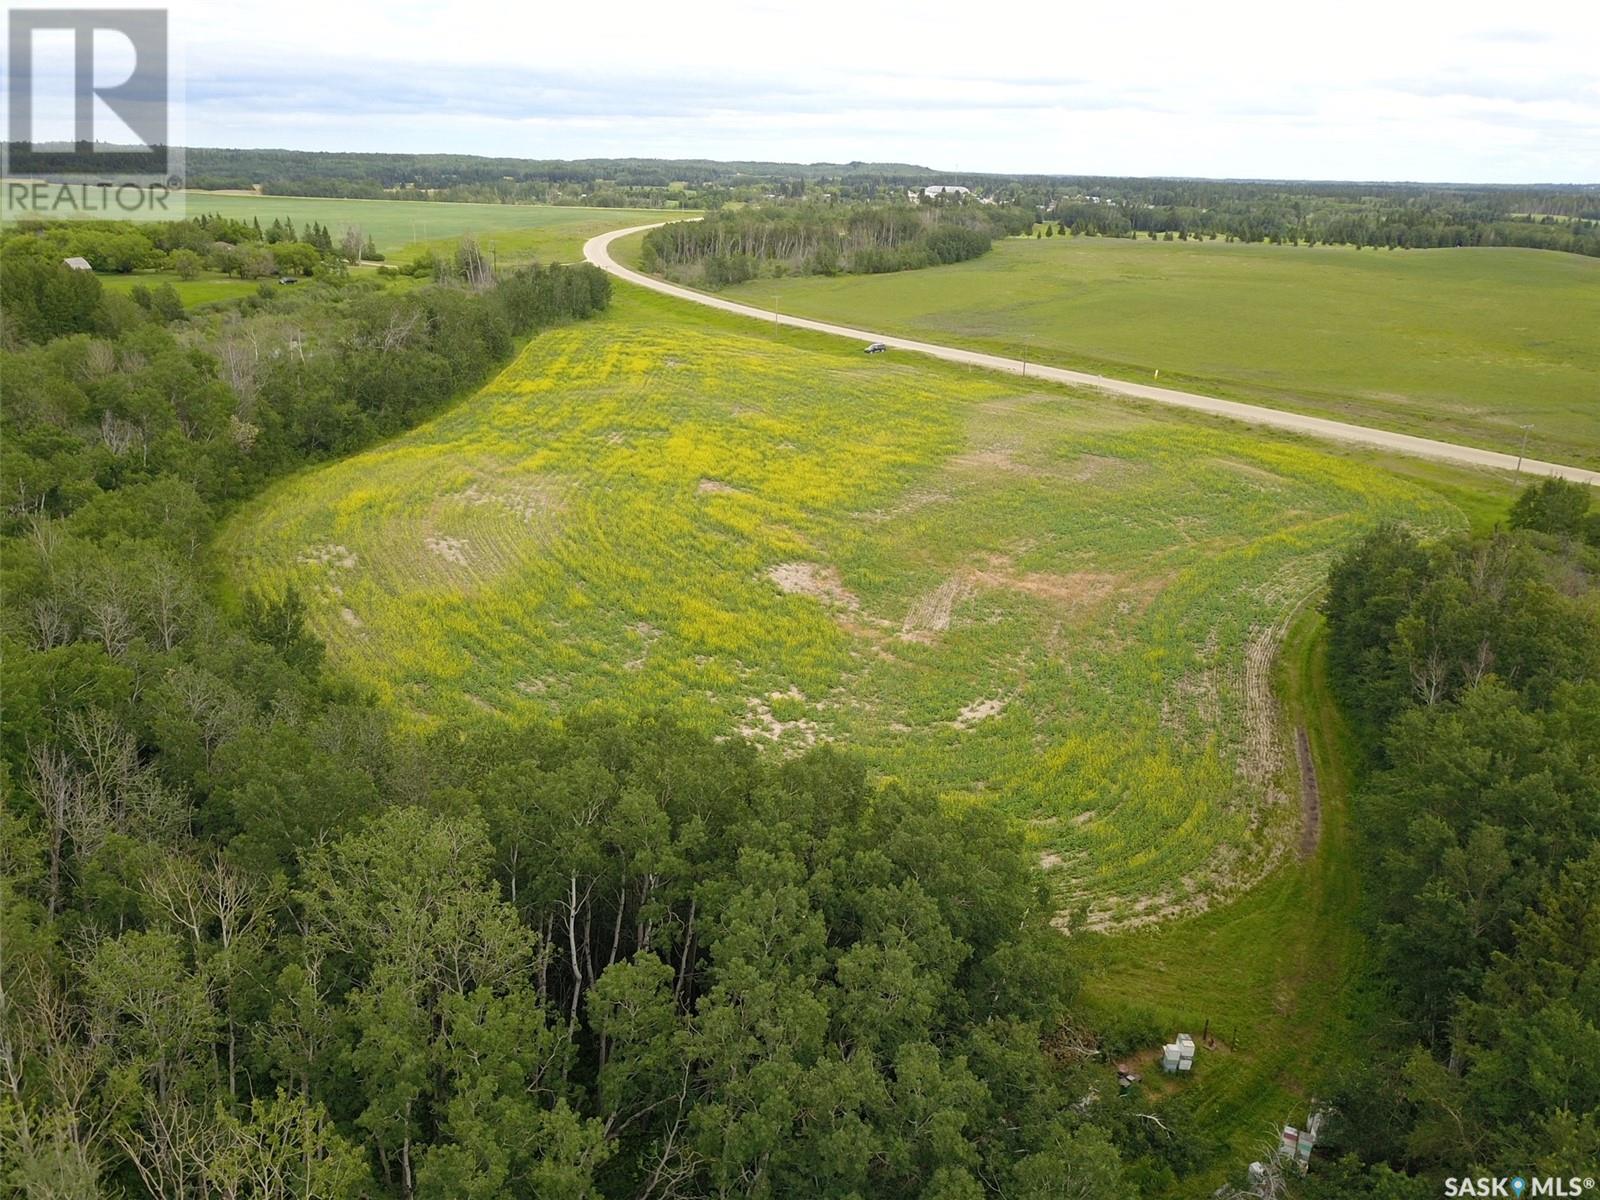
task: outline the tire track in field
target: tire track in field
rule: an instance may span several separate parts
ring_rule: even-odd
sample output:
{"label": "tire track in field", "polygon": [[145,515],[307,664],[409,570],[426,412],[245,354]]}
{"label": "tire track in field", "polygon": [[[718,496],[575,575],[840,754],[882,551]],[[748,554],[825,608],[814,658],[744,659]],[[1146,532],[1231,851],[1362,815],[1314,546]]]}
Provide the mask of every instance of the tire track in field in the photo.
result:
{"label": "tire track in field", "polygon": [[1306,727],[1300,724],[1294,732],[1302,798],[1302,824],[1300,848],[1300,858],[1307,861],[1315,854],[1320,837],[1321,809],[1320,789]]}

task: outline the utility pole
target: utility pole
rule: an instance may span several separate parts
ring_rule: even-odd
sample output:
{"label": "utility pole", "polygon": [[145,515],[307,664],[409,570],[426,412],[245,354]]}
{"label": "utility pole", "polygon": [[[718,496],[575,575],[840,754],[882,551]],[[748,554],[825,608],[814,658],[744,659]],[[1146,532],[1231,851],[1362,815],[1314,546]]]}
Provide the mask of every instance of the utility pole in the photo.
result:
{"label": "utility pole", "polygon": [[1030,335],[1024,335],[1024,344],[1022,360],[1022,376],[1026,376],[1029,349],[1030,349]]}
{"label": "utility pole", "polygon": [[1529,431],[1533,428],[1531,424],[1522,424],[1520,427],[1522,431],[1522,436],[1515,475],[1519,476],[1525,454]]}

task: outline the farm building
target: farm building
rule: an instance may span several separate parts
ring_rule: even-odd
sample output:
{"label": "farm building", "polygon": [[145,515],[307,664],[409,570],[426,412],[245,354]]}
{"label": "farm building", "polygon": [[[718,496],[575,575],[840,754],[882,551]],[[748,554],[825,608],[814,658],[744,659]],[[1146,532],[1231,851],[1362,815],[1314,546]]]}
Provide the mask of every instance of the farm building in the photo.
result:
{"label": "farm building", "polygon": [[959,185],[928,185],[923,190],[923,196],[934,198],[944,195],[959,196],[966,196],[971,194],[970,188]]}
{"label": "farm building", "polygon": [[63,265],[73,270],[80,271],[93,271],[92,265],[85,258],[78,256],[74,256],[63,259]]}

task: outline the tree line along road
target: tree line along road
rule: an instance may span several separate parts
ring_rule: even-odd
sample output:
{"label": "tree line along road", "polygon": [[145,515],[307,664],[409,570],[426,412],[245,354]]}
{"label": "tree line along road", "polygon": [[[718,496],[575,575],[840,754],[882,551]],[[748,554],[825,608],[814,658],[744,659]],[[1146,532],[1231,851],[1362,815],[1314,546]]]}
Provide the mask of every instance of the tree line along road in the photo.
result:
{"label": "tree line along road", "polygon": [[660,222],[607,232],[590,239],[584,246],[585,260],[619,278],[655,292],[756,319],[932,356],[943,360],[1105,392],[1349,444],[1364,445],[1446,463],[1521,472],[1535,476],[1551,476],[1600,487],[1600,472],[1477,448],[1171,389],[1131,382],[979,352],[766,311],[660,280],[624,266],[611,257],[610,246],[617,239],[658,227]]}

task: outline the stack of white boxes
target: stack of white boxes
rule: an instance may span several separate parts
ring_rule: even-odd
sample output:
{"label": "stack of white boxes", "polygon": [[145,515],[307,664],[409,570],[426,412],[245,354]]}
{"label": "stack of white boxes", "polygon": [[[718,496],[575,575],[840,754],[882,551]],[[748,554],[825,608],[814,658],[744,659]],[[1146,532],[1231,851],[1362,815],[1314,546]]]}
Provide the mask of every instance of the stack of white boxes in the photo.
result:
{"label": "stack of white boxes", "polygon": [[1192,1070],[1195,1050],[1192,1036],[1181,1032],[1174,1043],[1165,1045],[1162,1064],[1163,1070],[1168,1073],[1186,1072]]}

